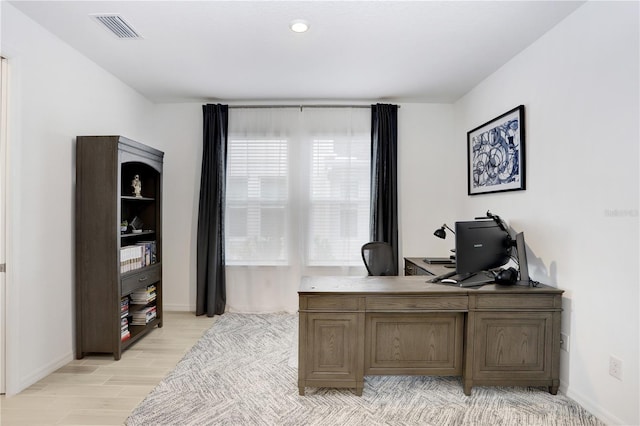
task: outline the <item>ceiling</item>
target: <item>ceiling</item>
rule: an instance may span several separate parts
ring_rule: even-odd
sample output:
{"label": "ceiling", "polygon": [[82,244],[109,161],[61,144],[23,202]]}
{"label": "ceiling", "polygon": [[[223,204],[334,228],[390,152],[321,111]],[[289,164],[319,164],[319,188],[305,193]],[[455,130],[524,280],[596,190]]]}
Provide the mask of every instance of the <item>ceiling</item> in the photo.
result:
{"label": "ceiling", "polygon": [[[225,1],[49,1],[8,1],[14,6],[87,57],[154,102],[304,100],[453,102],[459,98],[541,36],[583,3],[570,1]],[[97,13],[118,13],[141,35],[141,39],[119,39],[89,16]],[[299,35],[288,28],[293,19],[304,19],[310,23],[310,30]]]}

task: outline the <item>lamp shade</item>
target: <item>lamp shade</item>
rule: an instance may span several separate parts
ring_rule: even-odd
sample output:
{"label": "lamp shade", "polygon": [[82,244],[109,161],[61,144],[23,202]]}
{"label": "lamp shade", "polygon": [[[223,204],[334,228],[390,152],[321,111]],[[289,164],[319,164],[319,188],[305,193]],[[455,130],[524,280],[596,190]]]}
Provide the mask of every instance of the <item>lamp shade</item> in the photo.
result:
{"label": "lamp shade", "polygon": [[439,238],[444,239],[446,238],[446,230],[444,229],[447,229],[453,233],[455,234],[455,232],[449,227],[445,224],[444,223],[441,227],[434,231],[434,235]]}

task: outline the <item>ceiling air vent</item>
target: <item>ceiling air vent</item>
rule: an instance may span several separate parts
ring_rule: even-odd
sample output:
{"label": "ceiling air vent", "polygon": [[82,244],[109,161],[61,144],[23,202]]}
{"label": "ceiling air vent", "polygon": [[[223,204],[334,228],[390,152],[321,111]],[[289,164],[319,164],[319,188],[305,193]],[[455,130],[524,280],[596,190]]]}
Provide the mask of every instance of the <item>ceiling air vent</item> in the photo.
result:
{"label": "ceiling air vent", "polygon": [[123,39],[138,39],[142,37],[137,31],[118,14],[95,14],[90,16],[102,25],[117,37]]}

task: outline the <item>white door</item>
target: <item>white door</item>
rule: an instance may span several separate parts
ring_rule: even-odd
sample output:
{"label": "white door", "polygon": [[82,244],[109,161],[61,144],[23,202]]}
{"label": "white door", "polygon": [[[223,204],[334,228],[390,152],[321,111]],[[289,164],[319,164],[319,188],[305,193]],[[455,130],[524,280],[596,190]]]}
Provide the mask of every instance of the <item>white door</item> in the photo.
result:
{"label": "white door", "polygon": [[5,254],[6,244],[6,193],[7,139],[7,62],[5,58],[0,57],[0,393],[5,394],[5,386],[6,338],[6,331],[5,327],[6,321],[6,258]]}

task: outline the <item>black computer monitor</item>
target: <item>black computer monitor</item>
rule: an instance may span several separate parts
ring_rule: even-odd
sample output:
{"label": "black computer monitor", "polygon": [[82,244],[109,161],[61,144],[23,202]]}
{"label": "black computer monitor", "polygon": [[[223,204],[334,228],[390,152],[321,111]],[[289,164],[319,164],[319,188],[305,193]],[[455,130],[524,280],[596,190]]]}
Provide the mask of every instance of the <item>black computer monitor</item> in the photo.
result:
{"label": "black computer monitor", "polygon": [[510,259],[512,247],[511,239],[504,226],[500,226],[494,219],[486,220],[463,221],[455,223],[455,245],[456,271],[457,275],[472,274],[497,268],[507,263]]}
{"label": "black computer monitor", "polygon": [[519,281],[525,283],[530,283],[530,278],[528,270],[528,261],[527,259],[525,241],[523,232],[521,232],[516,235],[516,246],[518,262],[519,272]]}

